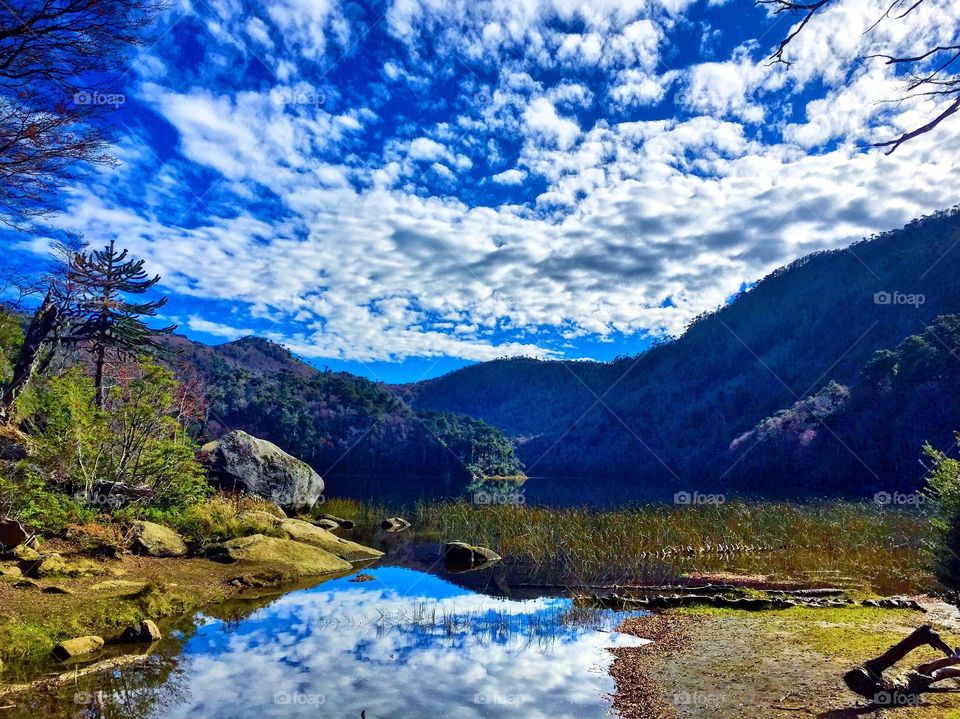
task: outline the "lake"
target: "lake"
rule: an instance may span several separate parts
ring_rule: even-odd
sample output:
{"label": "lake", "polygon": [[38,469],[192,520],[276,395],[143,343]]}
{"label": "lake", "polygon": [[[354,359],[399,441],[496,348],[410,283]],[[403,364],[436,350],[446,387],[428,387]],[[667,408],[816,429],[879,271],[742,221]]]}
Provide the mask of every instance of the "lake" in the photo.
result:
{"label": "lake", "polygon": [[363,572],[374,579],[358,582],[355,575],[332,579],[308,588],[232,602],[165,628],[166,638],[155,646],[143,664],[114,671],[110,676],[79,680],[54,701],[48,696],[5,716],[123,717],[247,719],[273,717],[351,717],[410,719],[527,717],[591,719],[610,716],[612,681],[607,671],[613,657],[608,648],[640,645],[644,641],[612,631],[629,613],[578,608],[569,597],[551,596],[517,599],[487,596],[428,573],[401,567],[374,567]]}

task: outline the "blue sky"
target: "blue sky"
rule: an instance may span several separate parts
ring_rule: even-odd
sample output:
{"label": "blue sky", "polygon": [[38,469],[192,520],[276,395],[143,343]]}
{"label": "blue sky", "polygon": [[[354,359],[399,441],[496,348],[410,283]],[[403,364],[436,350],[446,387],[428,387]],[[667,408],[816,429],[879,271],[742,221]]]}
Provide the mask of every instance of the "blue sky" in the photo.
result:
{"label": "blue sky", "polygon": [[254,333],[282,342],[314,363],[399,383],[436,375],[470,362],[517,354],[605,360],[641,351],[658,337],[680,334],[687,322],[786,262],[815,250],[837,247],[957,201],[956,129],[911,143],[890,157],[862,146],[915,126],[931,109],[920,102],[891,106],[902,82],[887,65],[859,59],[880,48],[906,50],[951,41],[960,11],[946,0],[930,1],[901,24],[886,22],[865,33],[887,6],[871,0],[836,0],[790,48],[791,65],[770,65],[765,58],[798,18],[773,15],[745,0],[600,0],[586,4],[557,0],[335,2],[331,0],[173,2],[160,21],[154,42],[137,53],[115,89],[127,98],[111,114],[120,166],[91,175],[64,193],[61,213],[31,235],[5,233],[17,256],[36,258],[61,231],[80,232],[93,245],[115,238],[163,275],[167,317],[192,337],[212,344]]}

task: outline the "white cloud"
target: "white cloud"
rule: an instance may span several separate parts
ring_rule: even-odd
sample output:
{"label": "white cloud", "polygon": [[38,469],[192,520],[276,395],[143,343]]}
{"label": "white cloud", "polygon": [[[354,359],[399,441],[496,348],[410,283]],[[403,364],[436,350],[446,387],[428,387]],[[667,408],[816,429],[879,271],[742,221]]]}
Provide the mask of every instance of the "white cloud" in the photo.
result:
{"label": "white cloud", "polygon": [[515,169],[510,169],[492,176],[491,180],[495,183],[503,185],[517,185],[522,184],[526,177],[526,173],[523,171]]}

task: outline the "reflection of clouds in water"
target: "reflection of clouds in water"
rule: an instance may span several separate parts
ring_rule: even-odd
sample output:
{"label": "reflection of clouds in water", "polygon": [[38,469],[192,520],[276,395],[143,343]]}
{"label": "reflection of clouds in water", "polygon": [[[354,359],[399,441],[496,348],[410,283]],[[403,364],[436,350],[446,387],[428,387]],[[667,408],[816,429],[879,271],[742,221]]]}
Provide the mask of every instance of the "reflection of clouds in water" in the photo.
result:
{"label": "reflection of clouds in water", "polygon": [[[163,716],[176,718],[359,717],[362,708],[369,719],[385,718],[560,717],[606,717],[610,705],[603,695],[614,688],[605,670],[612,658],[604,647],[635,646],[640,640],[591,627],[566,626],[554,620],[572,607],[569,599],[543,598],[519,602],[476,595],[411,570],[381,569],[392,587],[351,584],[339,579],[311,590],[287,594],[232,628],[215,621],[201,628],[185,649],[183,667],[190,695],[183,705],[166,709]],[[603,623],[608,630],[620,620],[610,613]],[[413,578],[417,583],[408,594],[402,586]]]}

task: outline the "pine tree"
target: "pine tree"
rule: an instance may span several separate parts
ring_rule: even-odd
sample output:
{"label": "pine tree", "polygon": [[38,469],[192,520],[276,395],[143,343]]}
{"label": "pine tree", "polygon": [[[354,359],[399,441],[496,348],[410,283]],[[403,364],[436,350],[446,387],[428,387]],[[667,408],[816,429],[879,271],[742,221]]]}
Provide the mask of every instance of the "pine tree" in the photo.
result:
{"label": "pine tree", "polygon": [[128,250],[118,251],[112,239],[109,245],[98,251],[74,253],[69,262],[68,277],[79,289],[69,311],[71,318],[70,341],[86,344],[93,355],[95,366],[96,405],[102,408],[105,397],[104,369],[110,352],[121,359],[143,353],[150,353],[162,347],[155,337],[174,331],[176,325],[155,329],[148,327],[141,318],[156,316],[157,311],[166,304],[167,298],[139,303],[129,301],[127,295],[143,294],[159,282],[160,276],[149,277],[143,268],[144,259],[127,259]]}

